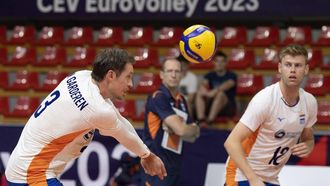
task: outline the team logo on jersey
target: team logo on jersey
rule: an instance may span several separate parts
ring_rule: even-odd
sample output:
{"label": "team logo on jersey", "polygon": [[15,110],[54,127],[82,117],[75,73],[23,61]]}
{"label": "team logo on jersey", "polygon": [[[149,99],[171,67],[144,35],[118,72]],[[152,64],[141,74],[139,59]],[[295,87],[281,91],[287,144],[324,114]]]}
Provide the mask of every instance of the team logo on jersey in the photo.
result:
{"label": "team logo on jersey", "polygon": [[299,117],[299,123],[301,124],[305,124],[305,114],[300,114]]}
{"label": "team logo on jersey", "polygon": [[93,138],[95,130],[93,129],[91,130],[82,137],[87,141],[91,141],[92,137]]}
{"label": "team logo on jersey", "polygon": [[282,117],[278,117],[276,118],[280,121],[278,122],[282,122],[285,118],[284,117],[280,118]]}
{"label": "team logo on jersey", "polygon": [[286,135],[286,131],[285,133],[284,129],[281,129],[275,133],[274,136],[276,139],[280,139],[284,137]]}

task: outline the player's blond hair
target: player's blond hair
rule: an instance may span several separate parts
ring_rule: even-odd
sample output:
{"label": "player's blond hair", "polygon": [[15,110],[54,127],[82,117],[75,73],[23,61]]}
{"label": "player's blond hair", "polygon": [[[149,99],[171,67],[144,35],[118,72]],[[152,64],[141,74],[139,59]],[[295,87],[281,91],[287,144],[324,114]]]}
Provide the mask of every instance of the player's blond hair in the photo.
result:
{"label": "player's blond hair", "polygon": [[279,56],[280,62],[282,62],[282,60],[285,56],[289,55],[294,57],[297,56],[304,56],[306,60],[306,63],[308,63],[308,53],[305,47],[304,47],[300,45],[292,44],[293,45],[289,45],[285,47],[280,51]]}

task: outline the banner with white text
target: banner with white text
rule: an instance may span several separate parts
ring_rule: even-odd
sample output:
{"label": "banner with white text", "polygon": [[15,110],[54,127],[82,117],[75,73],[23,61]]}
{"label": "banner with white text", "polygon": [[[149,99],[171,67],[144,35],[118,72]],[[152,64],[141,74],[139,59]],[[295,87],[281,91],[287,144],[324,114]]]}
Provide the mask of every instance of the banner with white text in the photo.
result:
{"label": "banner with white text", "polygon": [[27,18],[41,20],[47,19],[62,20],[69,18],[76,19],[130,20],[134,19],[153,20],[161,19],[166,20],[183,20],[187,18],[194,19],[205,19],[214,20],[230,18],[255,19],[278,18],[282,18],[286,19],[294,17],[310,17],[325,18],[330,16],[329,9],[330,5],[330,1],[326,0],[317,0],[313,1],[307,0],[28,0],[12,0],[8,1],[1,1],[0,6],[0,18],[23,19]]}

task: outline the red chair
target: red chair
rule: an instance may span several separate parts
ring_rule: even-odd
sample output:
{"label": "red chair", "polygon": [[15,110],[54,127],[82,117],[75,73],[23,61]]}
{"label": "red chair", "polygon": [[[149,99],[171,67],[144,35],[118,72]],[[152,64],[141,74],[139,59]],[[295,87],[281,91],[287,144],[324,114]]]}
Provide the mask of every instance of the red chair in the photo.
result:
{"label": "red chair", "polygon": [[136,61],[134,65],[135,68],[146,68],[154,65],[155,64],[159,63],[159,59],[158,52],[156,49],[146,48],[137,48],[136,50],[135,48],[134,55],[135,61]]}
{"label": "red chair", "polygon": [[9,113],[5,113],[4,115],[10,117],[30,117],[33,113],[38,107],[40,102],[39,99],[40,98],[32,97],[34,98],[30,97],[22,96],[21,97],[17,97],[13,110],[10,110]]}
{"label": "red chair", "polygon": [[64,28],[61,26],[52,27],[50,26],[44,26],[40,32],[36,42],[37,45],[46,46],[46,45],[50,46],[58,44],[63,44],[64,40]]}
{"label": "red chair", "polygon": [[38,85],[39,84],[38,77],[38,73],[34,72],[29,72],[25,70],[23,71],[19,71],[14,74],[14,80],[13,82],[9,84],[8,88],[9,90],[24,91],[31,89],[29,88],[35,89]]}
{"label": "red chair", "polygon": [[257,27],[253,35],[253,38],[250,44],[252,46],[258,46],[267,47],[271,45],[277,45],[279,42],[279,28],[274,26],[260,26],[258,27]]}
{"label": "red chair", "polygon": [[117,44],[117,45],[121,45],[123,42],[123,28],[119,27],[103,27],[99,30],[98,34],[97,39],[95,43],[96,46],[111,46]]}
{"label": "red chair", "polygon": [[273,84],[279,82],[281,78],[280,75],[281,74],[274,74],[276,75],[272,75],[271,80],[271,84]]}
{"label": "red chair", "polygon": [[278,51],[276,49],[266,48],[264,50],[263,56],[262,56],[260,61],[257,65],[257,63],[253,63],[252,65],[254,69],[272,70],[274,70],[278,68],[279,59],[278,55]]}
{"label": "red chair", "polygon": [[0,44],[5,44],[7,41],[7,37],[6,36],[7,30],[6,26],[0,26]]}
{"label": "red chair", "polygon": [[125,44],[128,46],[143,46],[152,44],[153,40],[153,28],[151,27],[132,27],[130,31],[129,30],[128,38],[127,42]]}
{"label": "red chair", "polygon": [[133,88],[131,91],[132,93],[141,94],[146,94],[151,93],[157,90],[159,87],[161,83],[161,80],[158,74],[148,73],[143,73],[145,74],[141,74],[137,87]]}
{"label": "red chair", "polygon": [[309,74],[307,78],[307,80],[304,87],[305,91],[317,96],[322,96],[328,93],[330,89],[330,76],[325,76],[322,74]]}
{"label": "red chair", "polygon": [[314,69],[318,66],[323,63],[323,56],[321,50],[317,49],[308,49],[308,59],[309,67],[312,71]]}
{"label": "red chair", "polygon": [[91,27],[72,27],[68,32],[68,38],[65,43],[70,46],[80,46],[89,45],[93,43],[93,28]]}
{"label": "red chair", "polygon": [[159,69],[161,68],[161,61],[162,63],[165,59],[176,58],[180,56],[180,52],[178,48],[176,47],[169,47],[171,48],[167,48],[164,52],[165,53],[161,55],[159,61],[158,59],[158,63],[154,63],[154,66]]}
{"label": "red chair", "polygon": [[322,63],[321,63],[320,67],[322,68],[320,69],[329,70],[330,70],[330,60],[326,61]]}
{"label": "red chair", "polygon": [[305,27],[296,27],[290,26],[292,27],[288,27],[285,37],[282,43],[283,45],[294,44],[292,43],[304,45],[305,44],[311,44],[312,39],[311,38],[311,28],[307,26]]}
{"label": "red chair", "polygon": [[247,41],[247,30],[246,28],[242,26],[243,27],[226,27],[224,28],[220,38],[219,46],[222,47],[231,47],[241,45],[246,45]]}
{"label": "red chair", "polygon": [[3,89],[7,89],[9,85],[9,76],[8,72],[2,71],[0,73],[0,88]]}
{"label": "red chair", "polygon": [[318,104],[317,121],[318,124],[330,124],[330,102],[328,101],[319,101]]}
{"label": "red chair", "polygon": [[96,49],[94,48],[89,47],[89,48],[80,47],[76,47],[74,51],[74,52],[73,56],[68,56],[72,58],[67,62],[63,63],[63,66],[70,67],[86,67],[92,64],[96,55]]}
{"label": "red chair", "polygon": [[55,47],[46,47],[44,51],[42,52],[40,60],[36,60],[33,64],[35,66],[43,66],[54,67],[65,62],[67,60],[66,57],[67,56],[65,48]]}
{"label": "red chair", "polygon": [[34,48],[30,48],[18,46],[15,49],[14,53],[12,54],[10,59],[9,60],[4,62],[5,65],[12,66],[24,66],[29,64],[33,64],[36,60],[36,49]]}
{"label": "red chair", "polygon": [[330,45],[330,26],[322,26],[319,36],[315,44],[315,45],[322,46],[326,46]]}
{"label": "red chair", "polygon": [[247,74],[242,74],[238,76],[237,90],[237,94],[242,95],[253,95],[259,91],[263,88],[263,77],[259,75]]}
{"label": "red chair", "polygon": [[7,97],[0,97],[0,106],[1,104],[0,109],[0,115],[4,115],[9,113],[9,98]]}
{"label": "red chair", "polygon": [[7,63],[7,49],[5,48],[0,48],[0,64],[4,64]]}
{"label": "red chair", "polygon": [[12,33],[8,42],[8,44],[17,45],[27,44],[31,44],[34,43],[35,38],[35,34],[36,32],[34,26],[20,26],[18,25],[14,27]]}
{"label": "red chair", "polygon": [[183,32],[183,28],[179,27],[162,27],[160,31],[159,35],[155,43],[153,43],[157,46],[164,46],[168,47],[178,45],[179,42],[182,34]]}
{"label": "red chair", "polygon": [[[35,89],[39,91],[45,91],[49,92],[56,88],[61,81],[67,76],[67,73],[65,73],[57,71],[49,71],[45,76],[44,80],[43,80],[41,85],[36,88]],[[39,76],[40,78],[40,75]]]}
{"label": "red chair", "polygon": [[253,64],[255,60],[255,56],[253,51],[252,50],[248,50],[238,48],[232,49],[231,53],[228,59],[227,69],[243,69],[247,68]]}
{"label": "red chair", "polygon": [[137,109],[134,116],[132,118],[133,121],[142,122],[144,121],[145,115],[145,102],[144,104],[140,106],[140,111],[139,111],[138,107],[139,109],[138,105],[139,106],[138,102],[136,99],[135,104],[136,105],[135,108],[137,108]]}
{"label": "red chair", "polygon": [[168,48],[165,53],[164,57],[167,59],[172,58],[176,58],[180,56],[181,55],[179,49],[176,47],[170,47],[172,48]]}
{"label": "red chair", "polygon": [[117,109],[123,117],[132,119],[135,116],[136,112],[136,108],[135,101],[133,100],[125,100],[127,101],[122,100],[118,100],[114,102],[114,106],[115,105]]}

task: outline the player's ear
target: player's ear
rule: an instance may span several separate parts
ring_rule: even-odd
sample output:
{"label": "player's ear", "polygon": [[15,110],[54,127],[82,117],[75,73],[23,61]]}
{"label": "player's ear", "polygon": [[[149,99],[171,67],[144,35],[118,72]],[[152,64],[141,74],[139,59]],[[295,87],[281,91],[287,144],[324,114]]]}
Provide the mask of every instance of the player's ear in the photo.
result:
{"label": "player's ear", "polygon": [[280,61],[278,64],[278,71],[281,75],[281,65],[282,65]]}
{"label": "player's ear", "polygon": [[307,75],[309,71],[309,64],[307,62],[305,69],[305,73],[303,74]]}
{"label": "player's ear", "polygon": [[160,72],[160,77],[163,81],[164,74],[164,71],[162,69]]}
{"label": "player's ear", "polygon": [[116,73],[112,70],[108,70],[107,75],[106,73],[106,78],[111,80],[116,78]]}

